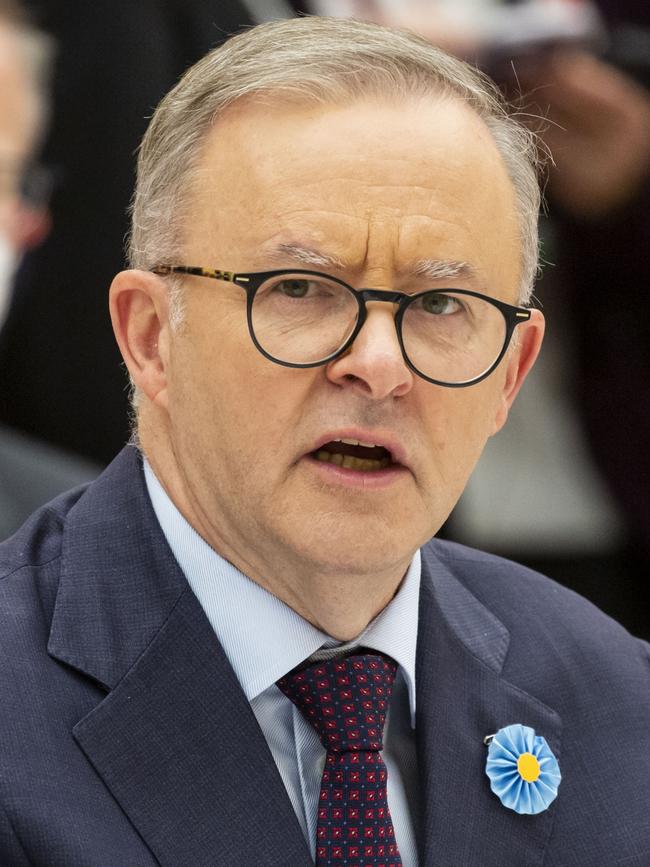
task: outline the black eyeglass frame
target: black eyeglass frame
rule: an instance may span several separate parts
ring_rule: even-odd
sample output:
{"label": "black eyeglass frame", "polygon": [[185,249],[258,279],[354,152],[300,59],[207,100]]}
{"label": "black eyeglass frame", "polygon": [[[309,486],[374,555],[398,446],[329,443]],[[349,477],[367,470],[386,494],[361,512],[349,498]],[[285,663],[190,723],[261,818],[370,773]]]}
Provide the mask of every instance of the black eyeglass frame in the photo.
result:
{"label": "black eyeglass frame", "polygon": [[[399,305],[394,317],[397,336],[403,358],[410,370],[423,379],[433,384],[450,388],[460,388],[477,384],[489,376],[497,367],[506,353],[516,326],[530,319],[531,309],[512,305],[473,290],[453,288],[430,289],[413,294],[396,291],[366,288],[356,289],[340,279],[323,272],[301,269],[278,269],[260,272],[235,272],[196,266],[172,265],[161,264],[148,269],[153,273],[160,276],[182,274],[220,280],[238,285],[247,293],[247,322],[250,337],[258,351],[269,360],[285,367],[302,369],[322,366],[342,356],[351,346],[361,330],[367,318],[367,301],[381,301]],[[254,298],[259,288],[269,279],[284,274],[288,276],[298,275],[324,278],[338,284],[350,292],[356,300],[359,310],[356,325],[341,347],[328,356],[315,362],[299,363],[284,361],[272,355],[259,343],[254,330],[252,312]],[[409,306],[424,295],[450,293],[478,298],[492,305],[500,311],[506,321],[506,330],[502,349],[491,366],[477,377],[457,383],[450,383],[434,379],[422,373],[410,360],[403,341],[402,322],[405,313]]]}

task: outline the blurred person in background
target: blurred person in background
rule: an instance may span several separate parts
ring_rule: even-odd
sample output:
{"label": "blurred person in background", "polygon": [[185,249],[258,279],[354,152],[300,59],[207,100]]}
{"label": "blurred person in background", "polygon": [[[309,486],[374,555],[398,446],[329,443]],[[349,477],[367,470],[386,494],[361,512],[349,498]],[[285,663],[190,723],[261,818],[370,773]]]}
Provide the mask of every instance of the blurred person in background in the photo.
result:
{"label": "blurred person in background", "polygon": [[[18,5],[10,0],[0,0],[0,332],[10,305],[14,278],[21,257],[43,239],[48,229],[46,198],[47,179],[32,162],[46,120],[47,102],[44,82],[51,49],[49,41],[30,26]],[[16,431],[0,426],[0,541],[9,535],[40,505],[62,491],[93,478],[97,471],[93,466]],[[39,319],[40,312],[35,306],[30,315]],[[6,395],[0,391],[0,405],[6,401]],[[23,351],[28,354],[33,348],[25,344]]]}
{"label": "blurred person in background", "polygon": [[645,3],[601,2],[597,7],[583,1],[545,0],[505,4],[482,0],[413,2],[314,0],[311,10],[369,18],[382,23],[406,27],[488,69],[511,97],[522,91],[522,111],[541,132],[553,159],[546,186],[550,212],[542,227],[542,259],[550,264],[535,290],[549,322],[544,351],[501,436],[490,442],[445,532],[451,537],[523,561],[586,596],[641,636],[650,637],[650,614],[644,600],[650,561],[650,292],[650,117],[650,9]]}
{"label": "blurred person in background", "polygon": [[[548,343],[530,390],[501,443],[494,443],[463,500],[451,531],[455,536],[518,557],[587,596],[639,635],[650,637],[650,609],[645,605],[650,561],[650,329],[650,243],[650,32],[646,31],[646,65],[633,63],[625,45],[612,41],[608,59],[575,45],[547,47],[521,59],[516,67],[527,110],[549,118],[543,136],[556,164],[550,167],[547,190],[549,213],[544,223],[544,257],[549,264],[536,291],[549,321]],[[502,478],[503,498],[496,504],[491,484]],[[518,456],[527,457],[520,472],[511,469]]]}
{"label": "blurred person in background", "polygon": [[73,0],[24,0],[36,24],[56,41],[52,86],[52,120],[38,157],[54,172],[55,183],[51,200],[52,230],[43,245],[28,252],[17,276],[13,305],[0,341],[0,422],[106,464],[129,436],[129,414],[123,367],[106,315],[105,286],[124,263],[123,246],[128,227],[128,207],[133,185],[135,153],[155,105],[188,66],[232,32],[253,21],[239,0]]}
{"label": "blurred person in background", "polygon": [[47,210],[38,202],[30,202],[26,197],[26,185],[34,171],[31,165],[46,117],[46,99],[43,81],[50,52],[49,42],[30,28],[20,8],[13,0],[0,0],[0,275],[0,329],[4,322],[9,304],[12,284],[19,261],[25,250],[39,242],[47,231]]}

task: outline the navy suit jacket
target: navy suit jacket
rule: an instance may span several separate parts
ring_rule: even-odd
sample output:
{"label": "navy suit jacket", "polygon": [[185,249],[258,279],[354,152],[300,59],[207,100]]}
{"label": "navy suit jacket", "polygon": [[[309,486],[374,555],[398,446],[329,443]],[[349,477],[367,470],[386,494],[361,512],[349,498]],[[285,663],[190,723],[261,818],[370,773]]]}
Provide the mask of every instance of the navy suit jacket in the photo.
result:
{"label": "navy suit jacket", "polygon": [[[137,452],[130,447],[91,485],[66,494],[35,514],[17,534],[0,546],[0,864],[4,867],[307,867],[312,862],[296,818],[258,724],[215,635],[171,553],[150,505]],[[429,867],[497,867],[526,865],[600,867],[650,865],[650,649],[578,596],[515,564],[452,544],[434,541],[424,547],[417,666],[417,740],[421,791],[419,809],[420,864]],[[538,816],[521,816],[504,808],[488,787],[484,736],[514,722],[529,725],[545,737],[560,763],[563,779],[557,800]]]}

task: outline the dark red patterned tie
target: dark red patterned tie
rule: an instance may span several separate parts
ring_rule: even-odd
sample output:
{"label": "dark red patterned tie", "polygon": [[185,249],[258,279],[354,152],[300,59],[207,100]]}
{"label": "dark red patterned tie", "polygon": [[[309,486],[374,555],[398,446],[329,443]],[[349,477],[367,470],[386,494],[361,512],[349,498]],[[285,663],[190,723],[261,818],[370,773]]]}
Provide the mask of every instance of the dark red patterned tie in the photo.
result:
{"label": "dark red patterned tie", "polygon": [[351,867],[399,867],[402,861],[398,851],[386,796],[387,770],[379,751],[383,748],[383,727],[397,667],[393,660],[377,654],[364,654],[324,661],[293,671],[277,682],[278,687],[290,698],[316,730],[327,751],[319,799],[316,848],[316,867],[339,863]]}

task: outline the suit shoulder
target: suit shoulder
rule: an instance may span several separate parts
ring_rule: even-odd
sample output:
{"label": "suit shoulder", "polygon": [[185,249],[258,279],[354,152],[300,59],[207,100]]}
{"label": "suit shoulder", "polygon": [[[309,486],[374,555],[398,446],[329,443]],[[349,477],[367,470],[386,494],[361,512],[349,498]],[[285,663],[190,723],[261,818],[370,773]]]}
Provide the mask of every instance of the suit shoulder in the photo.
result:
{"label": "suit shoulder", "polygon": [[37,568],[46,564],[60,556],[65,522],[68,514],[83,494],[88,485],[83,485],[62,494],[33,513],[22,526],[11,537],[0,543],[0,588],[8,577],[25,568]]}
{"label": "suit shoulder", "polygon": [[628,654],[649,659],[650,645],[632,636],[618,623],[585,598],[544,575],[515,562],[455,543],[435,539],[422,549],[424,560],[432,556],[441,561],[458,581],[505,625],[514,641],[523,645],[535,642],[540,651],[545,647],[562,648],[567,652],[581,654],[587,651],[614,663],[619,653],[622,662]]}
{"label": "suit shoulder", "polygon": [[47,683],[48,672],[47,644],[60,578],[66,518],[84,490],[78,488],[60,496],[35,512],[15,534],[0,545],[0,693],[4,702],[11,702],[12,698],[20,695],[26,681],[42,678],[41,685]]}

